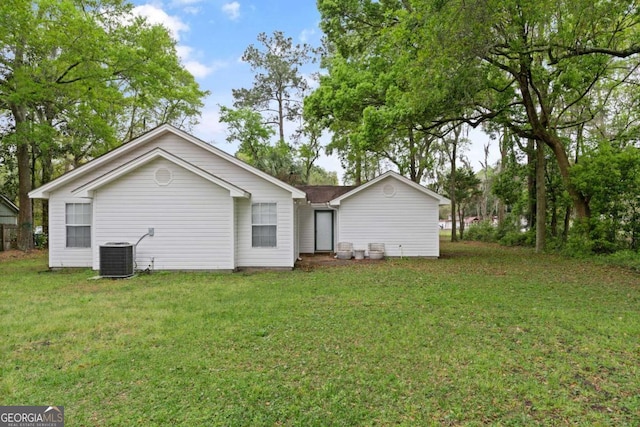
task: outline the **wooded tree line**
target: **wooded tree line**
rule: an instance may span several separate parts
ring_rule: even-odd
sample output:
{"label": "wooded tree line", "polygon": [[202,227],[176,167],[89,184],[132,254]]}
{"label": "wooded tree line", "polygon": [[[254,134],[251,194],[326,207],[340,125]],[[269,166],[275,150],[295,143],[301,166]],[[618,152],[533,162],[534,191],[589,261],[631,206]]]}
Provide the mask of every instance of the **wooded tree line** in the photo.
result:
{"label": "wooded tree line", "polygon": [[[640,16],[637,3],[628,1],[554,0],[532,2],[515,0],[318,0],[324,39],[320,85],[305,101],[305,113],[333,132],[328,149],[339,153],[353,182],[368,180],[381,163],[389,163],[415,181],[435,181],[452,199],[452,211],[456,213],[456,193],[467,172],[459,167],[460,130],[462,126],[481,127],[496,137],[502,157],[497,170],[484,169],[485,193],[497,197],[496,213],[504,223],[507,211],[520,211],[536,231],[536,246],[541,251],[549,234],[567,238],[569,227],[593,250],[606,251],[627,247],[638,249],[639,157],[638,153]],[[446,174],[437,172],[447,159]],[[487,192],[489,174],[493,182]]]}

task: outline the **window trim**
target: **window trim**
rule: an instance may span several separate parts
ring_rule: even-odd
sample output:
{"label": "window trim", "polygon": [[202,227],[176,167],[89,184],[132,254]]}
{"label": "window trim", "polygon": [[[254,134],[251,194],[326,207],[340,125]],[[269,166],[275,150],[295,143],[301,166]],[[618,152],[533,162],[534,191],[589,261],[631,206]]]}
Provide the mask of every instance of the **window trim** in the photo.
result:
{"label": "window trim", "polygon": [[[65,202],[64,208],[65,224],[65,249],[91,249],[93,246],[92,226],[93,218],[93,206],[91,202]],[[89,246],[69,246],[69,227],[77,228],[84,227],[88,228],[89,234]],[[88,223],[79,222],[69,223],[68,220],[68,210],[70,205],[86,205],[89,207],[88,216]],[[77,222],[76,213],[74,210],[73,215],[73,220]]]}
{"label": "window trim", "polygon": [[[273,249],[278,247],[278,202],[252,202],[251,205],[250,216],[251,214],[251,247],[258,249]],[[275,231],[274,239],[275,239],[274,245],[256,245],[254,242],[254,231],[256,227],[274,227]],[[275,206],[275,217],[273,223],[269,222],[261,223],[263,222],[254,223],[254,207],[258,205],[260,210],[264,206]],[[259,221],[263,220],[262,215],[262,210],[259,213]],[[269,213],[266,214],[269,216]]]}

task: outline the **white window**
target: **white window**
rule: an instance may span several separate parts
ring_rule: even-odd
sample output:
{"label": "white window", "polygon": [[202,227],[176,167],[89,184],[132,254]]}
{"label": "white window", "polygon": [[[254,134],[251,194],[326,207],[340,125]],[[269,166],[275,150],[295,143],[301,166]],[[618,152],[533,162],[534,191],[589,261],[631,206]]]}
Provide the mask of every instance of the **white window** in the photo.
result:
{"label": "white window", "polygon": [[277,243],[277,203],[256,203],[252,205],[252,247],[276,247]]}
{"label": "white window", "polygon": [[91,248],[91,204],[87,203],[66,203],[66,247],[71,248]]}

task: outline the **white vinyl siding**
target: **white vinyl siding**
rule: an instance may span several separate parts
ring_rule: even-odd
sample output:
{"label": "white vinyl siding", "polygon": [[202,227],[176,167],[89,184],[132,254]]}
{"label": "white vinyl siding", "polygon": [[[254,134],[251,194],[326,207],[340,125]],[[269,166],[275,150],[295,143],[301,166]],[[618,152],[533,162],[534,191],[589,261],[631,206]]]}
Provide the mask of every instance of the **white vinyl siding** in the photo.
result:
{"label": "white vinyl siding", "polygon": [[280,190],[265,193],[268,199],[277,201],[277,247],[252,247],[252,200],[236,199],[237,261],[237,267],[293,267],[295,261],[294,228],[294,203],[289,195]]}
{"label": "white vinyl siding", "polygon": [[277,203],[254,203],[252,206],[252,247],[277,247]]}
{"label": "white vinyl siding", "polygon": [[[50,267],[98,266],[98,249],[100,244],[111,241],[128,241],[133,243],[151,227],[155,228],[156,236],[145,238],[138,247],[139,267],[145,267],[154,255],[147,251],[151,243],[158,244],[169,232],[172,242],[162,249],[162,256],[155,258],[155,268],[161,269],[161,258],[173,257],[180,260],[177,264],[203,269],[214,269],[214,264],[207,255],[200,256],[199,245],[203,245],[202,250],[220,253],[222,269],[238,267],[293,267],[295,259],[294,249],[294,202],[290,192],[212,153],[173,134],[165,134],[92,170],[54,191],[50,196]],[[154,149],[160,148],[219,178],[238,186],[251,194],[252,199],[231,198],[226,190],[224,199],[217,191],[222,189],[211,183],[167,161],[165,165],[172,170],[171,184],[159,187],[152,175],[153,186],[138,180],[131,181],[132,187],[121,185],[117,192],[111,192],[107,199],[108,205],[103,208],[105,190],[124,182],[144,168],[152,174],[155,169],[147,169],[150,163],[96,190],[93,200],[94,210],[93,251],[65,249],[65,221],[64,202],[87,201],[73,197],[73,190]],[[256,202],[267,201],[277,203],[277,246],[270,248],[252,248],[251,201]],[[185,229],[180,225],[191,220],[192,214],[195,218],[194,228],[202,225],[204,213],[209,208],[217,226],[209,229],[200,229],[191,243],[190,236],[180,234]],[[148,191],[156,191],[161,188],[180,191],[167,193],[158,200]],[[171,221],[163,222],[165,210],[173,216]],[[218,188],[213,195],[202,189]],[[204,240],[210,240],[212,246],[204,246]],[[119,227],[128,233],[115,233]],[[190,176],[180,176],[176,169]],[[188,251],[182,253],[183,244]],[[219,249],[210,249],[217,244]]]}
{"label": "white vinyl siding", "polygon": [[66,229],[66,248],[91,248],[91,204],[87,203],[67,203],[65,207]]}
{"label": "white vinyl siding", "polygon": [[[53,268],[72,267],[92,267],[92,248],[71,248],[67,247],[66,206],[71,203],[82,203],[87,204],[87,199],[74,198],[67,193],[62,192],[62,194],[57,192],[52,194],[49,200],[49,266]],[[91,241],[95,242],[93,236],[95,229],[91,223]],[[94,217],[93,213],[95,206],[91,202],[92,210],[92,221]]]}
{"label": "white vinyl siding", "polygon": [[439,201],[393,178],[389,177],[342,201],[339,207],[338,231],[339,241],[353,243],[355,249],[366,249],[369,243],[384,243],[387,256],[416,256],[435,257],[439,256],[439,228],[438,221]]}
{"label": "white vinyl siding", "polygon": [[[96,206],[95,221],[95,237],[97,246],[110,242],[127,242],[135,244],[150,228],[154,228],[154,235],[143,239],[136,249],[136,264],[139,269],[150,268],[164,270],[230,270],[234,269],[232,231],[233,201],[228,191],[164,159],[157,159],[98,189],[93,198]],[[170,183],[159,185],[156,179],[156,171],[170,170],[172,178]],[[94,268],[99,268],[99,252],[94,250]]]}
{"label": "white vinyl siding", "polygon": [[314,210],[310,205],[305,203],[298,208],[298,217],[300,253],[307,254],[314,253],[315,249],[314,232]]}
{"label": "white vinyl siding", "polygon": [[[327,211],[327,206],[324,204],[318,204],[314,205],[308,204],[300,206],[298,215],[299,229],[300,253],[309,254],[316,252],[316,234],[315,211]],[[330,209],[334,212],[333,217],[333,242],[334,250],[338,239],[337,219],[338,215],[336,209]]]}

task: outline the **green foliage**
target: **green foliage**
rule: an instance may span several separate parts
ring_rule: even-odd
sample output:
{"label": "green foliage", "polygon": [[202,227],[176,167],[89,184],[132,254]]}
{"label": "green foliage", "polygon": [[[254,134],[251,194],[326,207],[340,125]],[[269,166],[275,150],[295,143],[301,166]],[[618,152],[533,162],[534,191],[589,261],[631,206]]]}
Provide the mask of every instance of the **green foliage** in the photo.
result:
{"label": "green foliage", "polygon": [[464,219],[469,207],[476,202],[482,193],[480,189],[481,181],[470,167],[464,167],[456,171],[454,177],[450,172],[445,179],[449,184],[445,193],[451,199],[451,190],[453,187],[456,204],[456,214],[458,219],[460,239],[464,239]]}
{"label": "green foliage", "polygon": [[38,233],[34,235],[34,244],[36,249],[46,249],[48,246],[48,235],[44,233]]}
{"label": "green foliage", "polygon": [[238,152],[251,164],[259,167],[261,160],[265,158],[266,151],[269,149],[269,139],[275,132],[269,127],[263,124],[262,116],[257,112],[246,108],[236,109],[232,109],[224,106],[220,106],[220,117],[219,122],[227,124],[227,141],[231,143],[235,141],[239,143],[239,148]]}
{"label": "green foliage", "polygon": [[519,231],[510,230],[504,232],[502,236],[499,240],[499,243],[505,246],[524,246],[531,247],[535,246],[535,230]]}
{"label": "green foliage", "polygon": [[98,0],[89,2],[78,0],[13,0],[0,3],[0,112],[8,123],[0,141],[16,159],[21,225],[18,240],[19,247],[26,250],[32,247],[31,226],[33,222],[31,203],[28,197],[32,184],[44,184],[55,177],[54,161],[67,162],[76,166],[162,123],[171,123],[183,128],[194,124],[206,92],[200,90],[192,75],[183,68],[179,61],[174,40],[170,36],[167,29],[131,15],[132,5],[120,0]]}
{"label": "green foliage", "polygon": [[333,171],[329,172],[322,168],[317,166],[313,166],[311,170],[310,176],[307,182],[308,185],[339,185],[339,181],[338,179],[337,172]]}
{"label": "green foliage", "polygon": [[626,250],[622,250],[611,254],[604,257],[604,262],[609,265],[616,265],[622,267],[627,268],[636,272],[636,273],[640,273],[640,254],[638,251]]}
{"label": "green foliage", "polygon": [[490,221],[485,220],[471,226],[467,230],[465,236],[465,240],[479,241],[488,243],[497,242],[497,227]]}
{"label": "green foliage", "polygon": [[607,253],[626,248],[634,250],[640,249],[640,172],[640,152],[636,147],[617,148],[608,143],[602,143],[597,150],[592,151],[581,159],[580,163],[573,168],[572,180],[577,189],[583,193],[589,201],[589,205],[592,213],[587,230],[577,229],[576,233],[586,231],[589,241],[585,248],[597,253]]}
{"label": "green foliage", "polygon": [[521,217],[518,211],[511,211],[506,217],[503,222],[496,227],[495,235],[496,239],[501,245],[508,246],[535,246],[535,230],[531,230],[523,231],[520,223],[521,221]]}
{"label": "green foliage", "polygon": [[[459,0],[447,1],[416,0],[403,2],[360,0],[345,1],[323,0],[318,2],[322,28],[327,36],[327,54],[323,62],[329,74],[321,85],[319,98],[325,101],[333,95],[333,99],[317,110],[340,122],[333,132],[355,132],[357,137],[347,140],[338,136],[346,153],[374,147],[385,153],[394,153],[394,142],[406,137],[406,128],[426,133],[443,128],[444,123],[462,120],[474,125],[488,121],[507,128],[519,137],[541,141],[552,150],[565,189],[571,195],[577,217],[588,217],[587,201],[569,180],[570,169],[584,141],[571,141],[589,125],[590,135],[601,134],[630,141],[637,132],[637,87],[634,72],[640,47],[635,31],[640,19],[625,0],[598,2],[585,0],[528,2],[495,0],[484,2]],[[499,194],[510,196],[512,183],[503,177]],[[418,158],[404,154],[410,162],[397,162],[400,169]],[[365,141],[365,147],[356,145],[357,139]]]}

